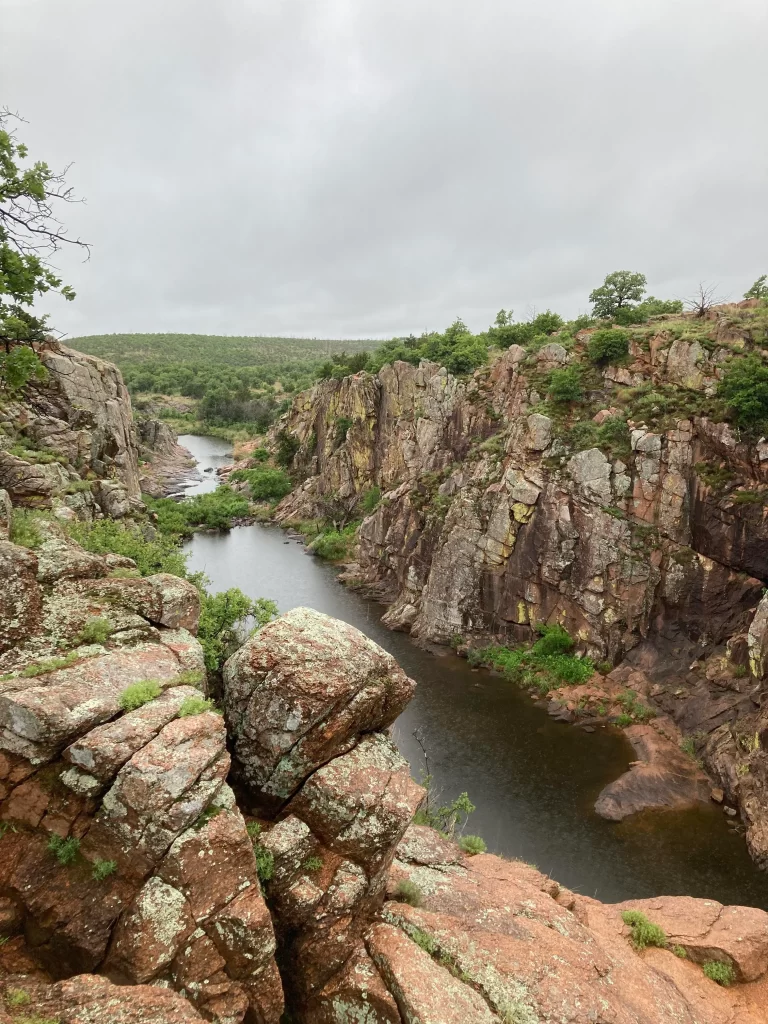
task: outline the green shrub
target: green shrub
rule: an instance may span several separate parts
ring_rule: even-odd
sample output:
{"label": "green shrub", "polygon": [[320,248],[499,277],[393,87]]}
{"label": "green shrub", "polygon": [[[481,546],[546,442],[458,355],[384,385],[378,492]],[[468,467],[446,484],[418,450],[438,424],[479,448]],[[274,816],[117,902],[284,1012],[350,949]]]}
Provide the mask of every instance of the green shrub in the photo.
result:
{"label": "green shrub", "polygon": [[381,489],[374,485],[363,494],[361,501],[361,506],[366,515],[371,514],[378,506],[381,499]]}
{"label": "green shrub", "polygon": [[260,628],[278,615],[278,608],[274,602],[264,598],[258,598],[254,602],[237,588],[231,588],[225,591],[212,594],[201,591],[201,612],[198,630],[198,639],[203,647],[206,669],[211,672],[217,672],[223,664],[246,639],[245,629],[248,618],[254,619],[256,628]]}
{"label": "green shrub", "polygon": [[395,892],[394,899],[398,902],[405,903],[415,907],[421,906],[423,902],[423,894],[421,888],[409,879],[405,879],[400,881]]}
{"label": "green shrub", "polygon": [[235,470],[230,477],[231,482],[244,481],[248,483],[251,496],[254,501],[269,501],[278,500],[288,494],[292,489],[291,482],[284,470],[265,468]]}
{"label": "green shrub", "polygon": [[703,973],[711,980],[724,987],[730,986],[736,979],[735,971],[732,964],[714,960],[705,962],[702,965]]}
{"label": "green shrub", "polygon": [[12,512],[9,535],[11,541],[15,544],[32,549],[40,548],[42,542],[42,536],[36,522],[40,517],[30,510],[14,508]]}
{"label": "green shrub", "polygon": [[215,711],[217,710],[213,701],[199,696],[189,696],[183,700],[176,717],[181,718],[195,716],[208,711]]}
{"label": "green shrub", "polygon": [[322,858],[315,856],[311,856],[306,858],[302,865],[303,869],[307,872],[311,873],[315,873],[321,870],[323,866],[323,862]]}
{"label": "green shrub", "polygon": [[680,945],[673,945],[671,950],[675,956],[681,959],[687,959],[687,952],[685,948]]}
{"label": "green shrub", "polygon": [[64,838],[54,834],[49,839],[47,846],[48,851],[54,855],[60,865],[66,866],[72,864],[77,858],[79,852],[80,840],[74,837]]}
{"label": "green shrub", "polygon": [[655,946],[663,948],[667,947],[667,938],[663,929],[650,921],[644,914],[635,910],[628,910],[621,913],[623,922],[631,927],[631,941],[636,949],[642,950],[649,946]]}
{"label": "green shrub", "polygon": [[435,939],[425,931],[417,927],[412,927],[408,932],[409,936],[417,945],[431,956],[434,956],[438,950],[438,945]]}
{"label": "green shrub", "polygon": [[634,721],[643,723],[657,716],[656,712],[640,700],[638,694],[634,691],[628,689],[620,694],[616,698],[625,713]]}
{"label": "green shrub", "polygon": [[31,1000],[29,993],[24,989],[8,987],[5,993],[5,1000],[10,1007],[18,1007],[28,1005]]}
{"label": "green shrub", "polygon": [[272,879],[274,871],[274,857],[271,851],[259,844],[254,844],[254,852],[258,877],[262,883],[268,882]]}
{"label": "green shrub", "polygon": [[581,380],[581,372],[577,366],[573,366],[554,370],[549,374],[547,389],[548,396],[554,403],[564,404],[582,401],[584,396]]}
{"label": "green shrub", "polygon": [[335,422],[334,441],[334,447],[337,448],[345,442],[347,435],[353,424],[353,419],[343,416],[337,418]]}
{"label": "green shrub", "polygon": [[261,833],[262,827],[260,823],[256,821],[251,821],[246,824],[246,831],[249,837],[253,840],[257,839]]}
{"label": "green shrub", "polygon": [[621,728],[624,728],[634,724],[634,720],[631,715],[630,715],[625,712],[621,712],[614,720],[616,725]]}
{"label": "green shrub", "polygon": [[103,644],[115,629],[110,620],[104,617],[91,617],[85,623],[77,637],[77,643],[82,645],[93,644]]}
{"label": "green shrub", "polygon": [[480,836],[470,835],[460,837],[459,845],[464,852],[471,855],[481,854],[487,852],[487,846],[485,842]]}
{"label": "green shrub", "polygon": [[590,361],[598,365],[616,365],[626,360],[629,353],[629,337],[625,331],[618,329],[602,329],[594,332],[588,343],[587,351]]}
{"label": "green shrub", "polygon": [[121,694],[119,703],[122,710],[129,712],[137,709],[155,699],[162,693],[162,688],[158,682],[153,680],[145,680],[135,682],[124,689]]}
{"label": "green shrub", "polygon": [[282,467],[287,468],[292,465],[294,458],[300,447],[300,442],[296,436],[283,429],[277,434],[277,451],[275,457],[276,462]]}
{"label": "green shrub", "polygon": [[12,347],[10,353],[0,352],[0,387],[7,392],[14,396],[20,394],[31,380],[41,381],[47,380],[48,372],[37,355],[32,348],[25,345],[17,345]]}
{"label": "green shrub", "polygon": [[429,825],[445,836],[452,837],[465,826],[468,818],[476,809],[475,805],[471,802],[466,792],[461,793],[456,799],[449,804],[441,805],[433,808],[431,804],[431,776],[427,777],[421,781],[427,790],[427,797],[424,806],[417,811],[413,819],[415,824]]}
{"label": "green shrub", "polygon": [[117,862],[113,860],[107,860],[98,858],[93,861],[92,878],[97,881],[102,881],[116,872],[117,868]]}
{"label": "green shrub", "polygon": [[136,524],[127,524],[106,518],[92,523],[76,522],[66,522],[61,524],[70,536],[86,550],[99,554],[115,553],[133,559],[142,576],[166,573],[186,578],[186,556],[181,553],[174,539],[166,536],[152,537],[144,534]]}
{"label": "green shrub", "polygon": [[717,390],[718,397],[724,401],[731,411],[736,422],[743,427],[758,427],[768,420],[768,367],[758,355],[750,354],[729,361]]}
{"label": "green shrub", "polygon": [[317,536],[309,546],[309,551],[321,558],[330,561],[339,561],[349,556],[350,550],[355,541],[359,523],[355,522],[348,525],[341,530],[327,530]]}

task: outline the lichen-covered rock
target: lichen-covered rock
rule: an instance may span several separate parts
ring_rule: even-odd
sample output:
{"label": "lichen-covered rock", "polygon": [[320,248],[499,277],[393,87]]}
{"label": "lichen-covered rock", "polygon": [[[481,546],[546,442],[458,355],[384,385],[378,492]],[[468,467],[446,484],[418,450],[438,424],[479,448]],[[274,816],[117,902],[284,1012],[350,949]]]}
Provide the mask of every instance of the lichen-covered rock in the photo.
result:
{"label": "lichen-covered rock", "polygon": [[[642,1024],[762,1024],[765,1020],[768,916],[762,911],[736,907],[724,908],[710,901],[672,897],[608,906],[567,891],[529,866],[483,854],[455,863],[454,857],[427,866],[396,859],[387,888],[394,895],[401,880],[409,879],[423,895],[420,908],[390,900],[383,909],[384,925],[375,925],[366,936],[366,945],[402,1012],[437,1021],[435,1003],[441,990],[455,992],[453,1003],[479,995],[482,1003],[464,1019],[480,1020],[487,1010],[491,1021],[537,1022],[563,1020],[586,1024],[600,1020]],[[690,954],[683,962],[669,950],[636,952],[620,913],[626,909],[637,909],[668,930],[670,945],[682,945]],[[704,976],[699,965],[708,958],[733,962],[743,983],[723,990]]]}
{"label": "lichen-covered rock", "polygon": [[194,1024],[203,1020],[190,1003],[182,996],[167,989],[146,985],[119,986],[106,978],[94,975],[79,975],[51,986],[35,985],[30,994],[34,1001],[35,1020],[55,1020],[62,1024]]}
{"label": "lichen-covered rock", "polygon": [[2,582],[0,589],[0,653],[6,651],[35,630],[42,614],[42,594],[37,581],[37,559],[33,552],[0,538],[0,578]]}
{"label": "lichen-covered rock", "polygon": [[392,657],[354,627],[305,608],[297,608],[264,627],[227,661],[224,671],[224,706],[242,776],[254,793],[275,804],[284,803],[313,771],[336,755],[350,749],[361,735],[391,724],[410,699],[414,686]]}
{"label": "lichen-covered rock", "polygon": [[288,809],[309,826],[327,847],[364,865],[369,873],[377,873],[390,858],[425,796],[424,789],[411,779],[409,765],[386,737],[378,732],[364,737],[352,751],[334,759],[313,774],[290,803]]}
{"label": "lichen-covered rock", "polygon": [[9,539],[10,529],[11,529],[13,509],[10,497],[7,491],[0,488],[0,541]]}

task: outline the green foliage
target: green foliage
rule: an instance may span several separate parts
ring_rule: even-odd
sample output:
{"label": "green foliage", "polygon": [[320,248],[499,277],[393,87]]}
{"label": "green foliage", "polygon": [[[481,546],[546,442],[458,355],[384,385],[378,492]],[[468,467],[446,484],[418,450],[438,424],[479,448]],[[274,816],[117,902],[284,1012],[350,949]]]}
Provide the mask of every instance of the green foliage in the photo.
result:
{"label": "green foliage", "polygon": [[178,712],[177,717],[181,718],[195,716],[208,711],[218,711],[213,701],[199,696],[189,696],[183,700]]}
{"label": "green foliage", "polygon": [[19,673],[13,673],[0,677],[1,681],[18,676],[22,678],[31,678],[57,671],[69,667],[79,660],[79,654],[74,651],[64,656],[39,660],[28,665]]}
{"label": "green foliage", "polygon": [[421,906],[423,902],[423,894],[421,888],[415,883],[408,879],[400,880],[394,895],[394,899],[399,902],[408,904],[415,907]]}
{"label": "green foliage", "polygon": [[25,1006],[29,1004],[31,1000],[30,994],[25,989],[10,987],[5,990],[5,1000],[10,1007],[16,1007]]}
{"label": "green foliage", "polygon": [[162,693],[162,688],[158,682],[153,680],[142,680],[129,685],[121,692],[119,703],[123,711],[129,712],[137,709],[155,699]]}
{"label": "green foliage", "polygon": [[47,845],[47,849],[56,859],[60,865],[65,866],[71,865],[77,858],[79,853],[80,841],[74,837],[63,838],[55,834],[50,837]]}
{"label": "green foliage", "polygon": [[464,852],[471,855],[481,854],[487,852],[487,846],[482,837],[474,835],[468,835],[460,837],[459,844]]}
{"label": "green foliage", "polygon": [[587,349],[589,360],[598,365],[616,365],[626,360],[629,352],[629,336],[625,331],[618,329],[602,329],[594,332],[589,340]]}
{"label": "green foliage", "polygon": [[684,946],[679,945],[675,945],[671,947],[672,953],[677,957],[681,959],[687,959],[687,951]]}
{"label": "green foliage", "polygon": [[625,271],[617,271],[607,275],[602,285],[590,293],[589,300],[593,307],[593,316],[600,319],[610,319],[614,317],[617,311],[633,304],[641,302],[647,283],[645,275],[640,273]]}
{"label": "green foliage", "polygon": [[755,298],[760,299],[764,299],[768,298],[768,275],[764,274],[760,276],[744,294],[744,299],[750,299]]}
{"label": "green foliage", "polygon": [[245,481],[248,483],[251,496],[254,501],[269,501],[278,500],[292,491],[292,483],[284,471],[275,469],[263,468],[235,470],[230,477],[231,482]]}
{"label": "green foliage", "polygon": [[223,808],[213,804],[211,804],[200,813],[192,826],[195,831],[201,831],[207,824],[207,823],[220,814]]}
{"label": "green foliage", "polygon": [[423,930],[417,927],[411,927],[408,931],[409,936],[417,945],[431,956],[434,956],[438,950],[438,944],[433,937]]}
{"label": "green foliage", "polygon": [[657,712],[642,702],[636,692],[629,689],[619,694],[616,700],[623,709],[624,714],[629,716],[631,721],[643,723],[655,717]]}
{"label": "green foliage", "polygon": [[425,805],[414,815],[414,823],[427,825],[447,836],[452,837],[458,832],[463,831],[469,816],[476,810],[475,806],[470,800],[466,792],[461,793],[457,798],[450,803],[432,808],[431,803],[432,796],[430,791],[432,779],[428,776],[423,782],[428,793]]}
{"label": "green foliage", "polygon": [[38,518],[34,512],[26,509],[14,508],[12,514],[9,537],[11,541],[18,545],[33,549],[39,548],[42,543],[42,537],[36,522]]}
{"label": "green foliage", "polygon": [[198,631],[198,638],[204,650],[206,669],[216,673],[226,660],[244,642],[246,621],[250,618],[254,619],[256,628],[260,628],[278,615],[277,605],[268,599],[260,598],[252,601],[236,587],[212,595],[201,590],[201,613]]}
{"label": "green foliage", "polygon": [[482,664],[500,671],[510,680],[520,685],[537,689],[543,694],[555,687],[564,684],[572,685],[586,682],[594,672],[594,665],[590,658],[579,658],[571,653],[575,643],[567,631],[558,625],[538,625],[539,639],[528,648],[511,649],[501,645],[493,645],[470,652],[469,664]]}
{"label": "green foliage", "polygon": [[277,434],[277,450],[275,458],[278,464],[284,468],[288,468],[292,465],[294,458],[300,447],[300,441],[296,436],[283,429]]}
{"label": "green foliage", "polygon": [[272,879],[274,872],[274,857],[271,851],[257,842],[254,846],[254,852],[257,872],[259,879],[262,883],[267,883]]}
{"label": "green foliage", "polygon": [[363,493],[361,501],[361,508],[366,515],[371,514],[379,505],[381,498],[381,490],[378,486],[374,485]]}
{"label": "green foliage", "polygon": [[353,424],[353,420],[347,417],[338,417],[335,423],[334,440],[334,448],[337,448],[343,444],[346,439],[348,431],[350,430]]}
{"label": "green foliage", "polygon": [[761,427],[768,419],[768,367],[758,355],[754,353],[730,360],[718,388],[718,397],[723,400],[732,412],[735,420],[740,425],[746,427]]}
{"label": "green foliage", "polygon": [[584,396],[581,380],[581,373],[578,366],[570,366],[565,368],[553,370],[549,375],[548,384],[548,396],[554,403],[563,404],[582,401]]}
{"label": "green foliage", "polygon": [[692,758],[695,758],[696,754],[695,749],[695,739],[691,736],[685,736],[680,742],[680,747],[682,751]]}
{"label": "green foliage", "polygon": [[635,306],[624,306],[614,312],[613,319],[616,324],[627,326],[646,322],[649,318],[666,314],[678,314],[683,312],[683,304],[681,300],[662,300],[650,296]]}
{"label": "green foliage", "polygon": [[[33,349],[19,345],[14,347],[7,353],[0,353],[0,387],[12,396],[20,395],[30,381],[43,381],[47,379],[48,372]],[[0,320],[0,330],[2,330],[2,325]]]}
{"label": "green foliage", "polygon": [[635,910],[628,910],[621,913],[623,922],[631,928],[631,941],[636,949],[642,950],[650,946],[665,948],[667,944],[667,938],[663,929],[650,921],[644,914]]}
{"label": "green foliage", "polygon": [[354,522],[340,530],[329,529],[323,532],[316,537],[309,546],[309,550],[320,558],[330,561],[339,561],[348,557],[351,549],[355,542],[359,522]]}
{"label": "green foliage", "polygon": [[[227,485],[221,485],[215,491],[193,496],[177,502],[169,498],[154,499],[145,495],[144,501],[147,506],[157,517],[157,525],[161,534],[173,540],[191,535],[195,527],[226,530],[231,528],[233,518],[248,516],[249,504],[245,497],[236,493]],[[256,470],[250,471],[245,470],[239,472],[265,472]]]}
{"label": "green foliage", "polygon": [[260,823],[256,821],[251,821],[246,824],[246,831],[249,837],[253,840],[257,839],[261,833],[262,827]]}
{"label": "green foliage", "polygon": [[97,881],[102,881],[116,872],[117,868],[117,862],[113,860],[107,860],[98,858],[93,861],[92,874],[92,878]]}
{"label": "green foliage", "polygon": [[60,1018],[53,1018],[47,1017],[37,1014],[18,1016],[14,1018],[14,1024],[61,1024]]}
{"label": "green foliage", "polygon": [[[66,202],[72,195],[62,175],[53,172],[43,160],[29,165],[27,147],[17,140],[14,129],[14,115],[6,110],[0,112],[0,345],[5,351],[0,364],[0,386],[14,393],[43,372],[36,355],[30,350],[48,335],[47,316],[34,316],[31,309],[36,297],[54,291],[69,301],[76,296],[69,286],[64,286],[47,261],[67,239],[64,230],[55,217],[53,209],[57,201]],[[29,346],[29,355],[24,355],[19,346]]]}
{"label": "green foliage", "polygon": [[77,637],[77,643],[82,645],[93,644],[104,644],[114,630],[114,627],[110,620],[104,617],[91,617],[85,623]]}
{"label": "green foliage", "polygon": [[186,560],[173,537],[160,535],[153,537],[150,531],[145,532],[137,524],[121,522],[106,518],[90,523],[75,521],[62,524],[72,538],[87,550],[98,554],[115,553],[128,557],[135,561],[142,576],[166,573],[186,578]]}
{"label": "green foliage", "polygon": [[323,862],[322,858],[315,856],[310,856],[305,859],[302,866],[305,871],[309,873],[315,873],[321,870],[323,866]]}
{"label": "green foliage", "polygon": [[724,987],[730,986],[736,979],[736,974],[732,964],[715,960],[702,963],[702,972],[711,980]]}

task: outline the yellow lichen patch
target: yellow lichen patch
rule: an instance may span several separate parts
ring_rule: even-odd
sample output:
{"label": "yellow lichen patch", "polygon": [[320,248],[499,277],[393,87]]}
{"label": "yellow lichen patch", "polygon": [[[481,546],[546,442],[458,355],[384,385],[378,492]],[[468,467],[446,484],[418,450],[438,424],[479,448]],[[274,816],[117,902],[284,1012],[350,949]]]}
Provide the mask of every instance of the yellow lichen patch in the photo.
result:
{"label": "yellow lichen patch", "polygon": [[514,519],[519,523],[524,524],[529,522],[535,510],[535,506],[528,505],[518,502],[513,504],[511,509]]}
{"label": "yellow lichen patch", "polygon": [[518,602],[516,619],[515,621],[519,624],[526,624],[528,621],[528,610],[525,602],[521,600]]}

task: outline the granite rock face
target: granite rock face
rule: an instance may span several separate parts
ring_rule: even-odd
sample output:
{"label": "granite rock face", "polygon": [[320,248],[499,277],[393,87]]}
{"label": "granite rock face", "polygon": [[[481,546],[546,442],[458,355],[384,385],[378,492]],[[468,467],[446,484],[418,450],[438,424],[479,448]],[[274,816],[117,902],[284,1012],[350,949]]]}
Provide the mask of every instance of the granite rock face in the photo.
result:
{"label": "granite rock face", "polygon": [[40,349],[40,357],[48,372],[48,378],[22,401],[8,401],[0,412],[0,486],[6,490],[14,504],[51,508],[69,508],[119,518],[140,508],[138,446],[130,398],[119,371],[114,365],[74,351],[52,340]]}
{"label": "granite rock face", "polygon": [[[189,714],[183,708],[206,691],[203,651],[195,637],[200,609],[199,592],[186,581],[162,574],[142,579],[109,575],[113,559],[84,552],[53,523],[42,522],[37,554],[0,540],[0,556],[9,567],[0,619],[6,649],[0,656],[0,923],[4,936],[27,936],[34,969],[66,981],[38,993],[40,1007],[63,1021],[178,1022],[203,1018],[234,1024],[247,1016],[258,1024],[278,1024],[283,1008],[282,987],[274,957],[275,933],[260,887],[252,842],[227,780],[230,764],[224,718],[210,710]],[[132,705],[128,695],[150,682],[159,696]],[[132,986],[127,997],[106,980]]]}
{"label": "granite rock face", "polygon": [[[768,582],[768,445],[704,414],[730,357],[761,346],[761,328],[749,303],[714,310],[703,328],[685,316],[655,321],[631,342],[627,366],[592,367],[586,354],[591,331],[581,331],[563,347],[555,337],[535,353],[515,344],[467,379],[457,380],[436,364],[395,362],[376,373],[322,381],[298,397],[273,431],[273,442],[283,430],[299,443],[293,466],[307,479],[278,505],[275,518],[284,523],[323,515],[330,499],[353,500],[379,488],[382,499],[360,526],[354,561],[343,577],[390,605],[382,621],[419,639],[468,646],[529,641],[537,624],[562,624],[576,641],[578,652],[624,672],[641,671],[647,683],[641,700],[654,712],[668,716],[689,746],[693,737],[708,774],[745,822],[750,853],[768,866],[768,609],[762,590]],[[623,781],[625,808],[700,800],[705,785],[690,764],[675,796],[673,757],[659,786],[659,758]],[[562,412],[543,402],[549,371],[577,360],[590,375],[589,418],[574,435]],[[619,446],[600,439],[622,408],[629,417]],[[592,709],[617,698],[611,687]],[[687,411],[657,416],[660,405]],[[568,717],[584,717],[579,708],[568,708]]]}
{"label": "granite rock face", "polygon": [[391,657],[354,627],[301,607],[264,627],[227,662],[224,673],[224,702],[246,804],[266,815],[258,842],[273,867],[265,888],[281,948],[280,957],[291,1008],[302,1016],[319,991],[349,975],[350,962],[364,953],[361,936],[383,901],[386,876],[396,847],[424,797],[424,790],[411,779],[409,767],[383,731],[409,702],[414,686]]}

